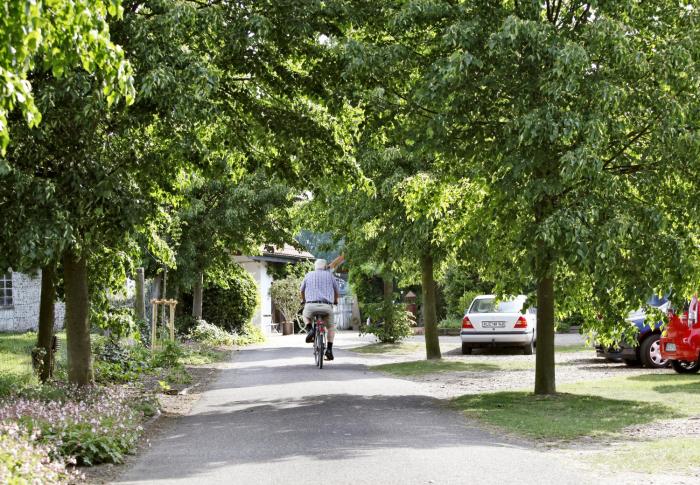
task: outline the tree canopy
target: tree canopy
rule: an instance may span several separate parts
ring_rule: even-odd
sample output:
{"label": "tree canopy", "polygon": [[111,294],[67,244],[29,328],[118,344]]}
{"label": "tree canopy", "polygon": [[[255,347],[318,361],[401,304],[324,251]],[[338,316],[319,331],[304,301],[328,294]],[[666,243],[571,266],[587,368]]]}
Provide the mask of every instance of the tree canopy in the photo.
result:
{"label": "tree canopy", "polygon": [[[119,18],[123,13],[120,0],[43,0],[37,1],[7,0],[0,9],[0,153],[4,153],[9,141],[8,116],[16,108],[20,110],[26,123],[31,127],[36,126],[41,120],[41,110],[36,105],[32,88],[37,70],[47,71],[58,77],[76,67],[81,67],[89,74],[99,76],[102,92],[111,103],[124,96],[128,104],[133,99],[132,72],[121,47],[111,41],[109,29],[108,16]],[[0,175],[4,165],[0,164]]]}

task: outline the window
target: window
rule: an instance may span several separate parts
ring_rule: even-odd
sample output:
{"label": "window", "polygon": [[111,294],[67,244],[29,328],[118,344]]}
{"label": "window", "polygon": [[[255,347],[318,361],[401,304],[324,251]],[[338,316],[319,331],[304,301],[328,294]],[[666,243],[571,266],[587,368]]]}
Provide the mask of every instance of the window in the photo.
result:
{"label": "window", "polygon": [[488,298],[476,299],[473,303],[469,313],[520,313],[526,298],[522,297],[519,297],[513,300],[504,300],[497,303],[495,298]]}
{"label": "window", "polygon": [[6,273],[1,275],[0,276],[0,307],[6,306],[10,306],[13,304],[12,285],[12,273]]}

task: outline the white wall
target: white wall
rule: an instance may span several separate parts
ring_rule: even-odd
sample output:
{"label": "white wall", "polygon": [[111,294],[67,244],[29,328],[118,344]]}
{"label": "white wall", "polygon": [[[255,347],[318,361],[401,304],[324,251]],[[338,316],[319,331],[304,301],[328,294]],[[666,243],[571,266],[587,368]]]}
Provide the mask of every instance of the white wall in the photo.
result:
{"label": "white wall", "polygon": [[[39,270],[36,275],[32,276],[25,274],[12,272],[13,305],[9,307],[0,307],[0,331],[11,332],[21,332],[38,329],[39,310],[41,289],[41,273]],[[56,302],[55,311],[55,326],[57,330],[63,328],[65,306],[63,302]]]}
{"label": "white wall", "polygon": [[260,303],[252,319],[252,323],[259,328],[266,334],[270,334],[270,325],[272,321],[271,311],[272,307],[271,299],[269,291],[272,283],[272,278],[267,272],[267,266],[265,262],[259,261],[255,261],[249,258],[239,256],[234,259],[254,278],[257,287]]}

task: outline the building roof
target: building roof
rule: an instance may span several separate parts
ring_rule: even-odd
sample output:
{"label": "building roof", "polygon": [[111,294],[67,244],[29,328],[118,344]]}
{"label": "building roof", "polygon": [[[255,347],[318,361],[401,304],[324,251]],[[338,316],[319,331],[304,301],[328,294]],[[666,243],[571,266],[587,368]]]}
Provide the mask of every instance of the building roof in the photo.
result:
{"label": "building roof", "polygon": [[265,256],[273,256],[284,257],[293,259],[308,260],[314,260],[315,258],[313,254],[303,250],[299,250],[289,244],[285,244],[281,247],[271,245],[267,245],[262,248],[262,254]]}

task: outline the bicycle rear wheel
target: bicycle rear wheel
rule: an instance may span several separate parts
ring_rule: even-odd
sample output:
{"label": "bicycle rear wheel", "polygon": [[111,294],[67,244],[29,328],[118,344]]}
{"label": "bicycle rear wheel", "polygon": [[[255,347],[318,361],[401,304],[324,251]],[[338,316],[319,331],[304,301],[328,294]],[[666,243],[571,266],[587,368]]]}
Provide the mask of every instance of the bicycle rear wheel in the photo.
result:
{"label": "bicycle rear wheel", "polygon": [[326,350],[326,332],[318,332],[318,368],[323,370],[323,354]]}

